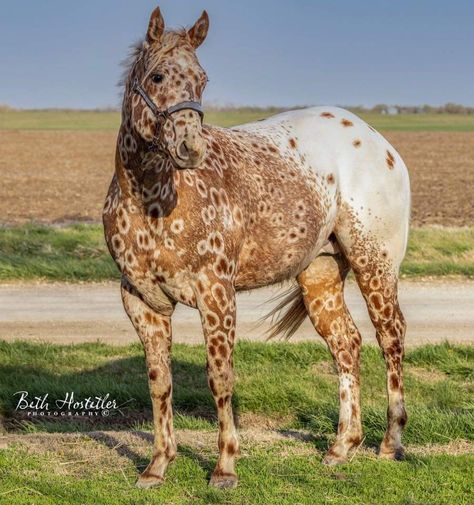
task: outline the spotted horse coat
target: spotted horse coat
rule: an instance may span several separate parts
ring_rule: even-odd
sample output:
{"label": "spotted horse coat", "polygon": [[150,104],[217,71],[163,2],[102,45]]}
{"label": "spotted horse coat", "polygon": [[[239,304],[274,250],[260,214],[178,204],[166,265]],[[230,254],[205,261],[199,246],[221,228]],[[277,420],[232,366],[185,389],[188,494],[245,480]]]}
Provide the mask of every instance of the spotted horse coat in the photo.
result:
{"label": "spotted horse coat", "polygon": [[159,8],[152,13],[145,41],[135,49],[126,77],[121,125],[117,142],[115,173],[105,203],[103,218],[108,248],[122,274],[121,288],[124,307],[144,346],[153,411],[155,433],[152,460],[137,482],[140,487],[148,487],[162,483],[168,463],[177,455],[172,421],[171,344],[171,316],[177,302],[199,309],[207,350],[208,382],[217,407],[219,430],[219,458],[210,483],[218,487],[236,486],[235,460],[240,450],[230,402],[234,384],[233,357],[236,317],[235,293],[295,278],[296,287],[279,307],[287,307],[274,329],[291,335],[307,314],[327,344],[338,369],[340,410],[337,437],[323,461],[328,465],[347,461],[349,451],[362,443],[359,392],[359,369],[361,338],[343,299],[345,275],[352,270],[365,299],[387,367],[388,426],[380,448],[381,457],[395,459],[402,457],[401,431],[405,423],[402,366],[405,322],[397,300],[398,270],[406,249],[410,198],[408,172],[399,154],[381,135],[349,111],[332,107],[317,107],[283,113],[266,120],[229,129],[202,124],[198,112],[187,108],[157,119],[141,95],[135,92],[132,83],[137,81],[160,111],[181,101],[200,101],[207,79],[194,53],[207,34],[208,18],[205,12],[190,30],[166,31]]}

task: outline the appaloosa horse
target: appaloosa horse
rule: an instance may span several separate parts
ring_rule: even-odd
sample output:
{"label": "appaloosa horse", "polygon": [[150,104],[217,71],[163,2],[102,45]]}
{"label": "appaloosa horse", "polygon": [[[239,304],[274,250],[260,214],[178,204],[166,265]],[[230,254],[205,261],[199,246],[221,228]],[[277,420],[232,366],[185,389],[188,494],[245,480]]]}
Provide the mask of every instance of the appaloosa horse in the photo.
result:
{"label": "appaloosa horse", "polygon": [[406,420],[403,396],[402,364],[405,322],[397,300],[398,270],[406,249],[410,202],[409,180],[405,164],[392,146],[361,119],[340,108],[318,107],[284,113],[260,122],[229,129],[202,124],[201,97],[208,79],[194,52],[206,37],[209,20],[205,11],[190,30],[166,31],[159,8],[152,13],[145,41],[136,47],[126,76],[121,125],[117,141],[115,173],[106,200],[103,216],[107,245],[122,274],[123,305],[144,346],[153,408],[155,434],[152,460],[137,482],[138,487],[148,487],[162,483],[168,463],[177,456],[172,421],[172,389],[170,363],[171,317],[177,301],[199,309],[207,350],[208,382],[217,407],[219,428],[219,458],[210,483],[218,487],[233,487],[238,482],[234,466],[239,447],[231,403],[234,380],[232,355],[235,337],[236,311],[235,293],[295,278],[298,284],[279,307],[289,306],[273,330],[291,335],[308,313],[318,333],[325,339],[338,369],[340,409],[337,437],[323,461],[328,465],[347,461],[349,451],[362,442],[359,393],[359,370],[361,337],[343,300],[344,279],[351,268],[365,299],[387,367],[388,425],[379,453],[384,458],[396,459],[402,456],[401,432]]}

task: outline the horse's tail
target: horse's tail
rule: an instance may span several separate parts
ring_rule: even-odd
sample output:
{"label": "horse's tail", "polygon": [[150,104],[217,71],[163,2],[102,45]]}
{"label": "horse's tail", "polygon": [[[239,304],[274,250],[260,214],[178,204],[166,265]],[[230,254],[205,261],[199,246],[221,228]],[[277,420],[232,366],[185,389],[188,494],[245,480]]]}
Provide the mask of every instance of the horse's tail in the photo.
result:
{"label": "horse's tail", "polygon": [[282,339],[288,340],[297,330],[303,322],[307,315],[307,312],[304,304],[303,297],[300,287],[298,285],[290,288],[284,292],[271,299],[270,301],[280,301],[269,313],[262,317],[261,322],[267,319],[271,318],[271,327],[266,331],[267,341],[280,335]]}

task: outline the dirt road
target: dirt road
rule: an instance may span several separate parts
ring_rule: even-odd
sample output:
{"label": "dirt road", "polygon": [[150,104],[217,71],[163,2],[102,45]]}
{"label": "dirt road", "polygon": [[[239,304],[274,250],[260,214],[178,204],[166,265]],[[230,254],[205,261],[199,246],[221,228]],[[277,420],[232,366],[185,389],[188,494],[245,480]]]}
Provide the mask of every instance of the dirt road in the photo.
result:
{"label": "dirt road", "polygon": [[[23,284],[0,285],[0,338],[11,340],[16,338],[62,343],[82,342],[99,340],[112,344],[124,344],[137,341],[137,337],[122,308],[118,285],[114,283],[86,285],[44,284]],[[474,281],[403,281],[401,285],[400,296],[401,304],[408,322],[407,345],[416,345],[447,340],[460,343],[474,342]],[[265,302],[277,291],[269,288],[238,295],[238,337],[255,340],[263,340],[266,326],[257,327],[256,322],[272,305]],[[178,306],[173,319],[174,342],[202,343],[202,335],[197,311],[183,306]],[[347,283],[346,299],[366,343],[375,343],[374,331],[368,318],[365,305],[355,283]],[[319,340],[310,323],[307,319],[293,340]]]}

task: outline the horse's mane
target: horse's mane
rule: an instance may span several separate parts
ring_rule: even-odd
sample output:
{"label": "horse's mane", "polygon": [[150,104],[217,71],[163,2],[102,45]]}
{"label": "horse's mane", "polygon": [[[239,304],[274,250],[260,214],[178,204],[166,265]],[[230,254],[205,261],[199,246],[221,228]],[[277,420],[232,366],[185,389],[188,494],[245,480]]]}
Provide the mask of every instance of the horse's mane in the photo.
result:
{"label": "horse's mane", "polygon": [[124,87],[126,84],[129,77],[130,72],[135,63],[142,54],[143,50],[143,39],[140,39],[135,42],[129,47],[129,54],[119,63],[123,70],[117,84],[118,87]]}

